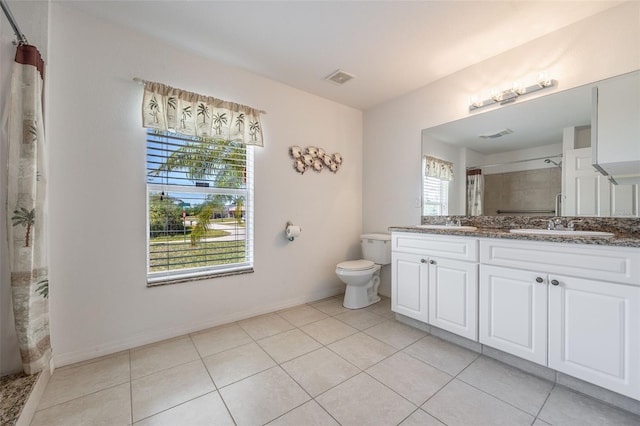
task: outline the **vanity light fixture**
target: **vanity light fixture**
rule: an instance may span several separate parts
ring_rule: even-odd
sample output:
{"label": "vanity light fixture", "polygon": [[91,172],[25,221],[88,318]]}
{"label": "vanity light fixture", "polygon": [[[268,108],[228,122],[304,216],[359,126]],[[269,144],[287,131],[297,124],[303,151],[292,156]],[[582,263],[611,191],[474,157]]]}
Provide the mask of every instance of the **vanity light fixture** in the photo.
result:
{"label": "vanity light fixture", "polygon": [[515,102],[518,97],[529,93],[533,93],[546,88],[552,87],[557,84],[557,81],[549,78],[549,73],[546,71],[542,71],[537,75],[536,83],[528,86],[521,80],[514,81],[510,89],[502,90],[496,87],[491,89],[489,93],[489,98],[483,100],[482,101],[478,95],[474,95],[469,98],[469,111],[472,111],[482,107],[497,104],[504,105],[510,103]]}

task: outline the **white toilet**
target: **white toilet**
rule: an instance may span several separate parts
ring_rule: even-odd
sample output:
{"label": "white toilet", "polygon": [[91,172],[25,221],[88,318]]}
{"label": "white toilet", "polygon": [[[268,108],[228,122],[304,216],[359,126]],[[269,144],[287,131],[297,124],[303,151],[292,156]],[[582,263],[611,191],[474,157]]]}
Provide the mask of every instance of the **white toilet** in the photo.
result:
{"label": "white toilet", "polygon": [[357,309],[364,308],[381,300],[377,293],[380,282],[380,270],[382,265],[386,265],[391,263],[391,238],[390,234],[376,233],[360,235],[363,259],[359,260],[347,261],[339,263],[336,268],[336,273],[340,280],[346,284],[345,296],[343,306],[349,309]]}

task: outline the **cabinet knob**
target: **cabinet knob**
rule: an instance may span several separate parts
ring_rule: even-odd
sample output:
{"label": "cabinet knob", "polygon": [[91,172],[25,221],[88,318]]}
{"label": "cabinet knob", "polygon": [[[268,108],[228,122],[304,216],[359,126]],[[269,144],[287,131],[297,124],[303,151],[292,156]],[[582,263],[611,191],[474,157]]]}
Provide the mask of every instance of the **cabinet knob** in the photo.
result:
{"label": "cabinet knob", "polygon": [[421,263],[427,263],[427,260],[423,258],[421,259]]}
{"label": "cabinet knob", "polygon": [[555,280],[551,280],[551,284],[555,286],[558,286],[559,285],[559,281],[554,279]]}
{"label": "cabinet knob", "polygon": [[536,280],[537,283],[542,283],[544,281],[542,277],[537,277]]}
{"label": "cabinet knob", "polygon": [[433,260],[430,260],[429,262],[430,264],[434,264],[437,263]]}

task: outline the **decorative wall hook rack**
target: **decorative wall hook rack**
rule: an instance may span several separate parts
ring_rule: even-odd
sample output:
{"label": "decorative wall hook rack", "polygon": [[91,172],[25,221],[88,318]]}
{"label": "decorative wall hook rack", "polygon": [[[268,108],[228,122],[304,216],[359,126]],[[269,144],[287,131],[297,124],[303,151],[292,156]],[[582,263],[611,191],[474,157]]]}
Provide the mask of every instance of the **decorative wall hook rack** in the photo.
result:
{"label": "decorative wall hook rack", "polygon": [[310,169],[320,173],[325,167],[334,173],[337,172],[343,162],[341,154],[337,153],[329,154],[322,148],[311,146],[307,147],[304,149],[298,146],[291,146],[289,149],[289,154],[294,161],[293,166],[296,171],[303,174]]}

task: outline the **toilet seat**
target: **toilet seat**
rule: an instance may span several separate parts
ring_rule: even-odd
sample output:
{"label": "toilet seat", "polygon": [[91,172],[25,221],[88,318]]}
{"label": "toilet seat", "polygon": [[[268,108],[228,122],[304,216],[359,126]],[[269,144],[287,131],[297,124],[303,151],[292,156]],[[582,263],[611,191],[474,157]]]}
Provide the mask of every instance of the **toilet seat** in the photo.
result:
{"label": "toilet seat", "polygon": [[348,261],[342,262],[337,265],[337,269],[341,269],[347,271],[363,271],[371,269],[377,265],[372,261],[366,260],[358,260]]}

